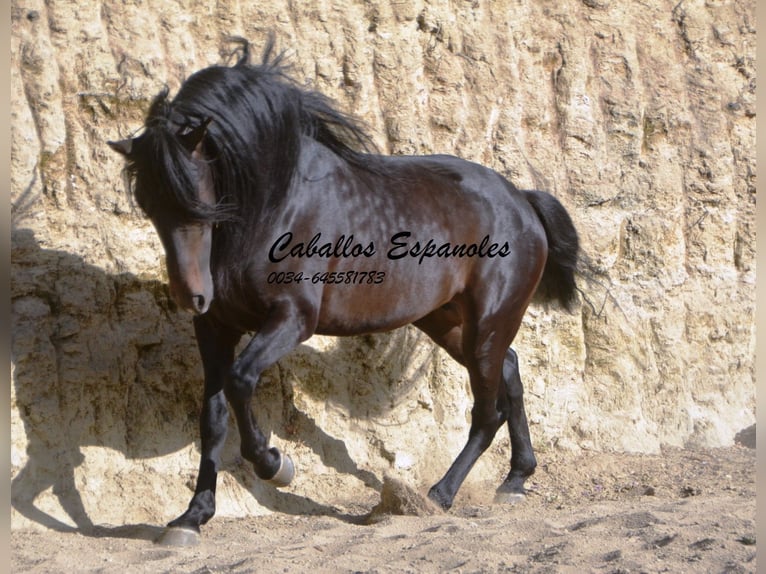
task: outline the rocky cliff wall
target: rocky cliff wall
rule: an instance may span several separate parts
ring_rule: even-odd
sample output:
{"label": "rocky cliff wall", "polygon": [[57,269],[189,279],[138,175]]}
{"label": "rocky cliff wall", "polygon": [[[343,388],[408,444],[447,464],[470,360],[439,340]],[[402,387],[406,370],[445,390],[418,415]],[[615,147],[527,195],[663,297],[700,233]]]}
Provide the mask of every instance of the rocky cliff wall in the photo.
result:
{"label": "rocky cliff wall", "polygon": [[[542,458],[548,448],[656,451],[663,445],[726,445],[755,419],[755,4],[754,0],[612,1],[368,1],[262,2],[165,0],[158,2],[15,0],[12,4],[12,494],[14,527],[41,525],[63,528],[109,523],[164,522],[186,507],[197,468],[201,373],[189,318],[168,300],[160,243],[125,195],[121,161],[104,143],[137,130],[150,99],[166,84],[173,92],[184,78],[201,67],[226,61],[225,34],[239,34],[261,46],[271,29],[289,56],[296,78],[334,98],[343,109],[362,118],[386,153],[450,153],[488,165],[523,187],[549,190],[567,206],[578,226],[586,257],[576,313],[532,307],[517,339],[533,440]],[[282,495],[260,484],[239,457],[236,431],[230,431],[219,492],[219,514],[321,510],[340,495],[358,499],[391,471],[417,486],[427,486],[444,472],[465,440],[470,407],[465,373],[413,327],[386,334],[339,340],[315,337],[266,373],[257,394],[258,415],[276,444],[293,455],[300,471],[294,485]],[[504,430],[468,478],[467,489],[497,484],[507,471],[508,439]]]}

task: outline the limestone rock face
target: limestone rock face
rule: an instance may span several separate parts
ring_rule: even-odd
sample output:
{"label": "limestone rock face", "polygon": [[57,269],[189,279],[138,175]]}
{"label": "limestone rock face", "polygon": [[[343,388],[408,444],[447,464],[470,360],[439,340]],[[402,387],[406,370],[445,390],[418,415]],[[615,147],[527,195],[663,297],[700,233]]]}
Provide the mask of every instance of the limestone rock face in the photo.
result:
{"label": "limestone rock face", "polygon": [[[186,508],[197,470],[201,372],[189,315],[169,301],[161,243],[126,195],[121,159],[104,144],[139,129],[149,101],[166,84],[173,94],[185,77],[204,66],[227,61],[226,34],[243,35],[259,48],[273,29],[279,49],[287,50],[296,79],[334,98],[342,109],[363,119],[385,153],[450,153],[493,167],[522,188],[548,189],[566,205],[579,229],[584,251],[579,302],[574,313],[532,306],[515,344],[520,358],[532,435],[542,460],[548,448],[657,452],[663,445],[730,445],[736,433],[755,422],[755,0],[617,2],[609,0],[377,1],[256,2],[163,0],[158,2],[15,0],[12,5],[12,495],[14,527],[167,522]],[[466,373],[412,327],[385,334],[346,339],[314,338],[266,372],[256,394],[256,414],[275,445],[292,454],[299,475],[283,495],[260,483],[239,455],[237,432],[231,426],[217,496],[219,514],[238,515],[287,510],[319,511],[340,498],[361,500],[390,473],[421,489],[441,477],[466,439],[471,405]],[[464,486],[493,489],[508,471],[509,440],[503,428]]]}

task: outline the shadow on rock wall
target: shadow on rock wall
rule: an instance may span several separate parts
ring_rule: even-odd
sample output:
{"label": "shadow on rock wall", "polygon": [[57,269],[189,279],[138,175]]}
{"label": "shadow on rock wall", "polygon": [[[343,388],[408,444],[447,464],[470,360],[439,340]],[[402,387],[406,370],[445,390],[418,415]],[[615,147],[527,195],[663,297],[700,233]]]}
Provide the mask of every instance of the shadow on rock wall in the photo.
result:
{"label": "shadow on rock wall", "polygon": [[[49,487],[66,513],[81,531],[94,527],[86,511],[81,491],[87,486],[76,482],[75,471],[84,461],[83,447],[98,446],[122,452],[126,458],[144,458],[174,452],[186,445],[193,434],[196,407],[185,387],[192,387],[199,375],[195,366],[188,364],[195,344],[191,330],[174,310],[164,287],[158,281],[143,281],[129,273],[112,276],[69,253],[41,248],[29,229],[18,229],[12,233],[12,352],[14,405],[22,421],[27,440],[25,457],[15,452],[14,461],[27,458],[12,480],[12,506],[30,520],[58,530],[73,530],[70,526],[37,507],[34,500]],[[175,363],[175,373],[157,369],[159,362]]]}
{"label": "shadow on rock wall", "polygon": [[[31,521],[55,530],[152,538],[158,533],[155,527],[102,527],[90,501],[103,497],[98,485],[106,481],[126,481],[131,474],[156,471],[136,463],[184,450],[197,439],[202,376],[190,318],[175,307],[164,284],[128,273],[110,274],[73,254],[42,247],[31,230],[20,228],[12,231],[12,407],[20,414],[13,431],[11,496],[13,508]],[[304,344],[283,362],[266,372],[263,383],[256,392],[256,412],[264,428],[288,442],[298,440],[312,449],[328,467],[355,476],[366,485],[379,490],[382,480],[353,461],[342,437],[333,437],[292,400],[296,389],[318,401],[325,397],[353,417],[382,417],[409,393],[417,376],[404,376],[411,358],[413,331],[404,329],[388,334],[338,340],[338,344],[324,353]],[[258,481],[250,467],[238,455],[239,438],[231,422],[223,467],[265,507],[279,512],[335,515],[341,519],[354,519],[302,496],[280,491]],[[167,489],[191,487],[170,467],[167,471]],[[122,454],[102,463],[88,448]],[[56,502],[41,506],[37,499],[50,488]],[[66,515],[50,510],[58,504]],[[162,507],[168,502],[158,499],[155,506]],[[150,488],[146,496],[157,496]]]}

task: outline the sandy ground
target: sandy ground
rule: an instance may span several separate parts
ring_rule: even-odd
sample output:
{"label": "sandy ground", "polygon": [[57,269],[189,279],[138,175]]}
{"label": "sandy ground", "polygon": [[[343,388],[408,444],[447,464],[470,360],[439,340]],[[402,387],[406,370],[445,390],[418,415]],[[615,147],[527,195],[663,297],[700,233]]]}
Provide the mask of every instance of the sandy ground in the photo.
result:
{"label": "sandy ground", "polygon": [[[280,514],[246,519],[216,518],[203,529],[202,543],[190,548],[166,548],[151,543],[161,529],[146,525],[103,526],[92,532],[13,531],[11,572],[189,573],[304,572],[318,573],[357,572],[374,573],[413,572],[636,573],[673,572],[737,573],[756,572],[756,546],[755,449],[739,446],[698,451],[668,449],[660,456],[593,453],[570,454],[553,451],[538,453],[540,467],[528,484],[531,493],[515,505],[492,503],[492,492],[461,492],[451,512],[428,514],[407,489],[392,492],[404,498],[402,506],[410,515],[379,513],[371,525],[368,516],[381,501],[380,494],[371,491],[367,500],[338,501],[335,514],[321,516]],[[396,500],[383,510],[396,509]]]}

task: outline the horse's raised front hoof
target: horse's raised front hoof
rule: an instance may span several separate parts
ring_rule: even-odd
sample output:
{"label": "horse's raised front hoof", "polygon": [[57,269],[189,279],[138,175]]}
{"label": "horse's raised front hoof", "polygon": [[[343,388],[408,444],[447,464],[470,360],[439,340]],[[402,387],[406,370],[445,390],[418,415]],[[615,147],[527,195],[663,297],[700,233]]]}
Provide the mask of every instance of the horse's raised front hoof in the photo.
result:
{"label": "horse's raised front hoof", "polygon": [[155,543],[162,546],[185,547],[194,546],[198,544],[200,540],[200,533],[193,528],[175,527],[167,527],[164,531],[155,541]]}
{"label": "horse's raised front hoof", "polygon": [[280,465],[275,475],[266,481],[267,483],[279,488],[288,486],[292,481],[295,475],[295,469],[294,464],[290,456],[280,452]]}

